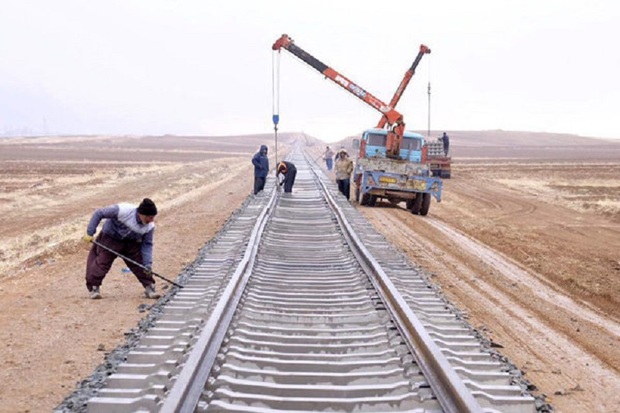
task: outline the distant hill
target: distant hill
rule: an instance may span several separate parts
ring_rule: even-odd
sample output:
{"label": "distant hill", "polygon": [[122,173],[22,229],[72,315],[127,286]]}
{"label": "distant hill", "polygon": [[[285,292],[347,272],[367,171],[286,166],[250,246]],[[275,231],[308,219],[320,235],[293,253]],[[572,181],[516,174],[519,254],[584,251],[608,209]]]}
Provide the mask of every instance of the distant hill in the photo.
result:
{"label": "distant hill", "polygon": [[[620,140],[615,140],[566,134],[494,130],[482,131],[455,131],[445,130],[450,137],[450,153],[456,163],[459,159],[483,158],[547,160],[574,161],[583,160],[620,161]],[[361,135],[348,137],[330,144],[334,149],[343,146],[350,152],[352,148],[352,141]],[[431,136],[435,139],[445,131],[432,131]],[[417,131],[426,137],[426,132]]]}
{"label": "distant hill", "polygon": [[[578,136],[578,135],[551,133],[493,130],[488,131],[446,131],[451,139],[451,144],[459,146],[562,146],[577,146],[609,143],[611,141],[598,138]],[[432,136],[439,137],[442,133],[437,133]]]}

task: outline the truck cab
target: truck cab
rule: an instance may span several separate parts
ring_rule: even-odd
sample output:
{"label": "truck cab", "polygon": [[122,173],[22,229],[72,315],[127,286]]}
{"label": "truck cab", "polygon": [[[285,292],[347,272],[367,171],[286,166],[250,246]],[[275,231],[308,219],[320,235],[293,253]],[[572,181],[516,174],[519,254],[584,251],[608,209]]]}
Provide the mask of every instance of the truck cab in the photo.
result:
{"label": "truck cab", "polygon": [[[387,134],[386,130],[374,128],[364,131],[362,138],[363,144],[360,146],[365,146],[365,152],[359,156],[364,158],[381,157],[386,158],[386,148]],[[401,144],[399,154],[401,160],[406,160],[412,163],[421,163],[422,159],[422,149],[424,145],[424,136],[413,132],[406,131],[403,136],[403,140]]]}
{"label": "truck cab", "polygon": [[399,151],[397,156],[388,157],[386,147],[388,130],[384,129],[375,128],[364,131],[360,140],[354,140],[353,146],[359,149],[354,175],[354,180],[356,184],[356,199],[362,205],[374,206],[377,200],[383,198],[395,205],[404,201],[413,214],[427,215],[432,195],[439,203],[441,200],[442,182],[440,178],[432,176],[431,170],[426,162],[425,145],[425,139],[422,135],[409,131],[404,132]]}

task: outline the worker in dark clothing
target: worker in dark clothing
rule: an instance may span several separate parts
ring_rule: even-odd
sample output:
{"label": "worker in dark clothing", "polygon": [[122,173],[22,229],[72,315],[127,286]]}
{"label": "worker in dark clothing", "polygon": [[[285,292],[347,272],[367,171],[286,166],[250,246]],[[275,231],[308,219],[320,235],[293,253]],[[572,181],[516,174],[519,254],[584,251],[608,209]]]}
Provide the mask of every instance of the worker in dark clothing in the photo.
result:
{"label": "worker in dark clothing", "polygon": [[[154,221],[158,211],[152,200],[145,198],[137,207],[131,204],[121,203],[97,209],[92,216],[83,239],[86,243],[91,244],[99,223],[105,218],[102,230],[97,237],[96,242],[129,258],[125,263],[145,289],[144,293],[147,298],[156,299],[161,296],[155,291],[155,282],[151,270],[153,255],[153,237],[155,226]],[[101,299],[100,287],[117,256],[107,249],[93,243],[87,259],[86,270],[86,285],[92,299]]]}
{"label": "worker in dark clothing", "polygon": [[260,150],[254,155],[252,159],[252,163],[254,166],[254,193],[255,195],[264,189],[265,184],[269,169],[269,162],[267,154],[268,152],[268,147],[265,145],[261,145]]}
{"label": "worker in dark clothing", "polygon": [[282,174],[284,178],[280,185],[284,185],[284,193],[291,193],[294,183],[297,171],[296,167],[292,162],[282,161],[278,164],[276,176],[279,177],[280,174]]}
{"label": "worker in dark clothing", "polygon": [[449,142],[449,137],[445,131],[442,136],[438,139],[442,142],[443,142],[445,156],[448,156],[450,141]]}

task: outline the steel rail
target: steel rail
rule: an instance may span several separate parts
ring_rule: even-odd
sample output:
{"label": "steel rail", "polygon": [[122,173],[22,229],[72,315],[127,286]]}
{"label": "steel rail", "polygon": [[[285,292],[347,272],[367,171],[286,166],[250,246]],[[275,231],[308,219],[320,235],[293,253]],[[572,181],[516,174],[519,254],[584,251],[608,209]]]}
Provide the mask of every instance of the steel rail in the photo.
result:
{"label": "steel rail", "polygon": [[[372,275],[371,281],[381,296],[387,309],[394,319],[396,325],[405,339],[431,388],[445,412],[454,413],[482,413],[483,409],[463,382],[424,327],[420,320],[411,309],[380,265],[366,248],[357,235],[323,181],[318,175],[315,168],[311,168],[321,186],[326,200],[332,209],[347,241],[351,247],[351,251],[367,274]],[[315,163],[306,155],[309,164]]]}
{"label": "steel rail", "polygon": [[273,210],[273,206],[277,197],[278,191],[273,190],[269,201],[259,216],[250,236],[247,248],[242,259],[214,310],[211,314],[194,346],[195,351],[192,351],[186,362],[184,367],[167,396],[159,413],[189,413],[195,410],[217,355],[251,273],[264,228]]}

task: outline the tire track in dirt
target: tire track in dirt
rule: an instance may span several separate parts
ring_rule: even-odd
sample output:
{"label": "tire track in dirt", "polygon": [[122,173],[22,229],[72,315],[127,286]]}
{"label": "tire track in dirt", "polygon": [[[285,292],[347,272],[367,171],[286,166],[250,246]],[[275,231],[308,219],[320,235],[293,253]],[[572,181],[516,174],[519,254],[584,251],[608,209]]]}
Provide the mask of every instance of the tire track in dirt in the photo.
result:
{"label": "tire track in dirt", "polygon": [[468,196],[474,197],[488,205],[493,212],[489,217],[496,221],[500,221],[506,218],[513,219],[517,216],[524,215],[529,215],[535,212],[538,206],[535,201],[531,201],[524,197],[522,198],[511,196],[505,196],[503,191],[509,191],[494,187],[493,190],[489,190],[479,183],[476,185],[466,182],[459,182],[458,188],[452,189],[458,194],[468,194]]}
{"label": "tire track in dirt", "polygon": [[[567,207],[557,200],[557,196],[539,196],[529,192],[506,188],[503,184],[481,177],[467,175],[444,182],[446,193],[442,203],[433,208],[432,214],[453,227],[475,238],[512,258],[523,266],[544,277],[563,293],[588,303],[594,308],[599,309],[613,320],[620,323],[620,288],[618,274],[620,263],[617,252],[620,247],[620,230],[605,217],[588,211],[581,213]],[[536,208],[520,209],[514,206],[522,204],[536,204]],[[479,200],[493,197],[493,208]],[[535,182],[534,177],[524,176],[525,182]],[[480,198],[478,192],[483,194]]]}
{"label": "tire track in dirt", "polygon": [[555,302],[562,310],[567,312],[571,318],[578,317],[582,318],[602,329],[606,334],[620,336],[620,324],[609,321],[594,311],[589,304],[582,301],[577,302],[570,297],[559,294],[551,288],[551,284],[539,274],[522,269],[517,263],[497,252],[434,218],[429,217],[426,222],[441,232],[461,248],[473,256],[479,258],[483,263],[514,283],[526,283],[530,293],[542,300],[549,302]]}
{"label": "tire track in dirt", "polygon": [[[359,208],[384,236],[426,270],[433,272],[432,279],[440,285],[450,300],[471,316],[471,322],[487,332],[489,338],[504,345],[503,353],[524,370],[544,394],[551,395],[560,390],[565,396],[551,399],[561,411],[612,411],[620,402],[620,375],[617,368],[620,357],[617,348],[620,326],[601,317],[591,309],[552,289],[539,274],[533,275],[500,253],[452,228],[442,221],[429,217],[421,219],[400,208]],[[566,389],[586,389],[567,393]]]}

